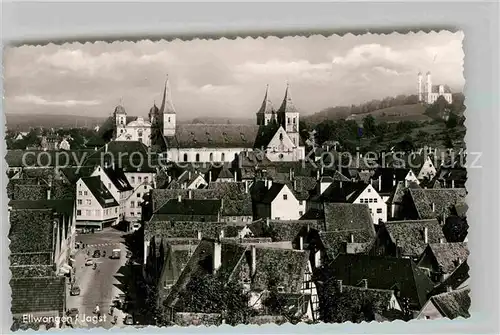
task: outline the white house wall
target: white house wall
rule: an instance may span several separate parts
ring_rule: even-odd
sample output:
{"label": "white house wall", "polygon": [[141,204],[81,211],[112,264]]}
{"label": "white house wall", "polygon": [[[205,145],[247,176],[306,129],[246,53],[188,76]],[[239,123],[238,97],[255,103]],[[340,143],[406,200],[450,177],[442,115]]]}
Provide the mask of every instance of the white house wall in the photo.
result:
{"label": "white house wall", "polygon": [[387,206],[382,198],[374,188],[371,184],[368,184],[366,188],[358,197],[353,203],[360,203],[368,205],[370,209],[371,214],[372,218],[374,224],[378,224],[380,219],[383,223],[387,221]]}
{"label": "white house wall", "polygon": [[[302,205],[299,205],[299,200],[296,199],[292,191],[285,185],[276,197],[271,204],[271,219],[288,220],[298,220],[302,216],[301,214],[305,213],[306,205],[306,201],[302,201]],[[286,195],[287,200],[284,200],[284,195]]]}

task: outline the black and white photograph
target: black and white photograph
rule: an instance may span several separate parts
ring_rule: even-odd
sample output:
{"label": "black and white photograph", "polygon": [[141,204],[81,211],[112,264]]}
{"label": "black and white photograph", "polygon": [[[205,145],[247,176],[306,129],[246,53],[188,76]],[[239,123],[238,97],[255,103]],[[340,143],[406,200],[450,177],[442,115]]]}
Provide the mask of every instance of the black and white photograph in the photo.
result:
{"label": "black and white photograph", "polygon": [[49,43],[6,47],[4,53],[4,94],[9,236],[12,331],[57,329],[287,324],[352,323],[470,318],[470,306],[468,229],[466,191],[467,170],[475,168],[479,153],[467,152],[463,32],[443,30],[427,32],[228,38]]}

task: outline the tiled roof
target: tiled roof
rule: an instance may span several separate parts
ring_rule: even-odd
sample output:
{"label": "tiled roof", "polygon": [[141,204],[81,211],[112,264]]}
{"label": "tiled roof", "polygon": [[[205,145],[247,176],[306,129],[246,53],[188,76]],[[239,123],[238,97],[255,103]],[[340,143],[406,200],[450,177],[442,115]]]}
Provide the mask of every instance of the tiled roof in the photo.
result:
{"label": "tiled roof", "polygon": [[[431,90],[432,93],[439,93],[439,89],[440,85],[432,85]],[[444,94],[445,93],[452,93],[450,87],[447,85],[443,85]]]}
{"label": "tiled roof", "polygon": [[267,86],[266,89],[265,95],[261,106],[258,112],[256,113],[271,114],[275,112],[275,111],[274,107],[268,95],[269,91],[269,86]]}
{"label": "tiled roof", "polygon": [[424,229],[427,228],[428,239],[428,243],[439,243],[441,239],[446,239],[443,233],[441,227],[436,219],[429,220],[418,220],[396,221],[392,221],[384,223],[384,227],[388,232],[392,242],[398,246],[402,255],[417,257],[419,257],[427,246],[424,239]]}
{"label": "tiled roof", "polygon": [[340,203],[324,203],[325,223],[325,231],[331,232],[336,231],[342,231],[365,230],[373,233],[375,237],[375,232],[368,205],[362,204]]}
{"label": "tiled roof", "polygon": [[336,259],[326,266],[326,271],[327,278],[333,278],[343,280],[343,285],[357,285],[363,279],[367,279],[369,288],[392,290],[399,289],[401,298],[405,297],[410,300],[410,304],[415,309],[419,309],[424,305],[427,300],[427,294],[433,289],[433,284],[424,272],[416,266],[414,262],[410,259],[402,258],[380,257],[356,254],[358,255],[339,255]]}
{"label": "tiled roof", "polygon": [[93,177],[85,177],[81,178],[86,185],[99,203],[103,208],[107,208],[112,207],[119,206],[119,204],[108,189],[107,189],[98,176]]}
{"label": "tiled roof", "polygon": [[390,308],[390,303],[391,299],[394,294],[393,290],[366,288],[347,285],[343,285],[341,295],[345,300],[346,305],[342,305],[346,308],[341,312],[354,315],[358,314],[360,309],[364,304],[369,303],[372,307],[374,313],[383,314]]}
{"label": "tiled roof", "polygon": [[168,76],[167,77],[165,84],[163,95],[161,107],[160,106],[159,112],[162,114],[176,114],[171,95],[171,93]]}
{"label": "tiled roof", "polygon": [[285,186],[285,184],[279,183],[275,183],[273,182],[271,186],[260,201],[262,203],[268,204],[272,203]]}
{"label": "tiled roof", "polygon": [[465,261],[459,265],[444,281],[435,287],[429,295],[430,296],[446,292],[448,287],[451,287],[454,291],[461,286],[470,278],[469,271],[470,269],[468,265],[467,261]]}
{"label": "tiled roof", "polygon": [[444,317],[446,317],[450,319],[454,319],[458,317],[462,317],[466,318],[470,317],[469,311],[471,303],[470,292],[470,288],[465,288],[458,290],[452,291],[439,294],[430,298],[432,302]]}
{"label": "tiled roof", "polygon": [[274,242],[289,241],[297,242],[298,234],[308,229],[306,228],[320,230],[321,226],[317,220],[259,220],[253,222],[249,227],[255,236],[260,237],[270,237]]}
{"label": "tiled roof", "polygon": [[59,214],[63,214],[68,217],[72,217],[75,203],[73,199],[47,200],[42,200],[31,201],[27,200],[12,200],[9,202],[9,206],[12,206],[13,209],[48,209],[53,210]]}
{"label": "tiled roof", "polygon": [[345,202],[350,203],[356,200],[359,195],[369,186],[365,183],[361,182],[334,182],[320,195],[313,198],[312,201],[323,202],[334,202],[343,203]]}
{"label": "tiled roof", "polygon": [[217,200],[213,199],[212,200],[206,199],[202,200],[196,199],[182,199],[179,202],[178,199],[171,199],[165,204],[155,212],[155,216],[159,216],[161,217],[166,216],[168,219],[168,215],[218,215],[221,209],[222,205],[221,200]]}
{"label": "tiled roof", "polygon": [[[334,259],[338,254],[353,253],[366,253],[374,241],[374,231],[366,229],[358,229],[356,230],[352,230],[325,232],[320,232],[319,236],[322,244],[325,249],[329,259]],[[351,237],[355,241],[351,244]]]}
{"label": "tiled roof", "polygon": [[121,192],[132,190],[134,189],[130,184],[123,170],[123,169],[116,167],[112,168],[103,168],[103,170],[114,185],[117,189]]}
{"label": "tiled roof", "polygon": [[25,208],[21,209],[12,209],[10,215],[10,229],[9,233],[10,245],[11,254],[17,253],[38,252],[49,252],[53,251],[53,230],[54,220],[53,209],[30,209]]}
{"label": "tiled roof", "polygon": [[94,172],[95,168],[95,166],[82,166],[80,167],[70,167],[62,168],[60,169],[61,173],[65,176],[68,181],[75,184],[82,177],[88,177]]}
{"label": "tiled roof", "polygon": [[[83,159],[95,151],[92,150],[80,150],[58,151],[28,150],[8,150],[5,158],[9,167],[46,167],[59,165],[77,165]],[[66,162],[66,157],[68,158],[68,162]]]}
{"label": "tiled roof", "polygon": [[[455,188],[451,189],[410,189],[409,193],[413,201],[419,218],[422,219],[429,219],[434,218],[443,214],[450,214],[450,207],[458,203],[462,203],[465,201],[466,191],[464,188]],[[432,209],[434,204],[434,212]]]}
{"label": "tiled roof", "polygon": [[174,137],[166,137],[167,142],[171,147],[184,148],[253,148],[259,126],[253,125],[217,124],[179,124],[176,128],[176,132]]}
{"label": "tiled roof", "polygon": [[64,312],[65,300],[65,277],[46,277],[44,278],[25,278],[11,279],[10,284],[12,291],[11,298],[12,296],[11,311],[13,314],[55,311],[62,313]]}
{"label": "tiled roof", "polygon": [[450,273],[454,271],[459,265],[467,259],[469,254],[469,250],[466,243],[431,243],[429,247],[437,262],[442,268],[445,273]]}
{"label": "tiled roof", "polygon": [[414,182],[410,182],[406,187],[404,181],[399,181],[396,186],[396,188],[392,191],[390,196],[386,203],[391,204],[402,204],[404,199],[404,195],[407,193],[410,188],[418,189],[422,189],[421,188],[418,184]]}

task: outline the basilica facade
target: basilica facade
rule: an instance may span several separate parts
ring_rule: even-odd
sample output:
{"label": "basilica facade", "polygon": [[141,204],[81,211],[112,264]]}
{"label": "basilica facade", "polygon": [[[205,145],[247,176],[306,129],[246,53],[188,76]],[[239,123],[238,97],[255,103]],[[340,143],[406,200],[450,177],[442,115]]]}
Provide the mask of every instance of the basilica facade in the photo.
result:
{"label": "basilica facade", "polygon": [[127,122],[127,118],[123,107],[118,106],[115,111],[116,118],[117,136],[116,140],[139,140],[156,151],[161,151],[169,162],[231,162],[240,154],[247,151],[262,150],[271,161],[297,161],[305,158],[305,146],[299,135],[299,112],[292,100],[289,86],[287,85],[284,98],[279,108],[275,109],[269,98],[269,88],[267,86],[262,104],[256,115],[256,125],[242,124],[177,124],[176,120],[177,112],[172,99],[168,77],[163,90],[162,102],[160,108],[154,104],[149,111],[148,120],[140,118]]}

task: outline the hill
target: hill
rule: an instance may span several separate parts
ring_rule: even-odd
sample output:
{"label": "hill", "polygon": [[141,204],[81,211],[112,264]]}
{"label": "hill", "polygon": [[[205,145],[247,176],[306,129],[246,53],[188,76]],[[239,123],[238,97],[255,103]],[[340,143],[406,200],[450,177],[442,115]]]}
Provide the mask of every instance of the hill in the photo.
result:
{"label": "hill", "polygon": [[86,127],[91,128],[97,125],[101,125],[106,119],[106,117],[94,117],[78,115],[56,115],[34,114],[6,114],[6,124],[8,129],[22,131],[29,131],[29,129],[33,127],[52,128],[63,128]]}
{"label": "hill", "polygon": [[363,113],[352,115],[348,118],[357,121],[362,121],[364,117],[368,115],[372,115],[377,121],[382,122],[388,122],[411,121],[428,121],[432,120],[429,116],[425,115],[426,106],[419,104],[408,105],[394,106],[386,108],[380,109],[367,113]]}

